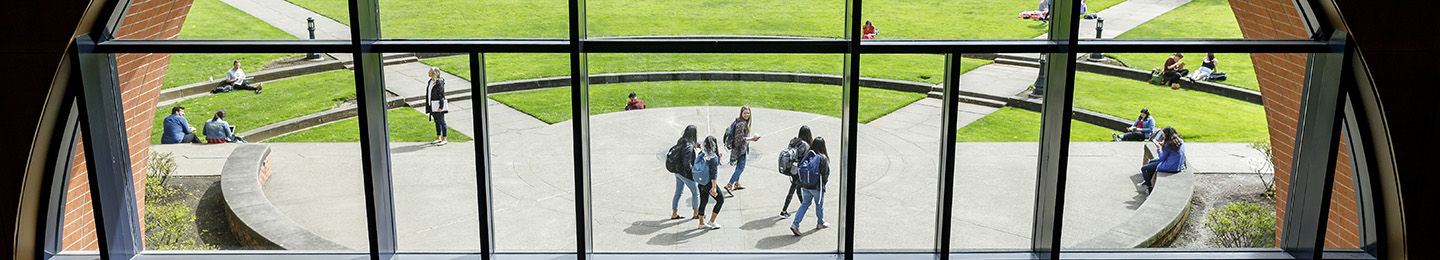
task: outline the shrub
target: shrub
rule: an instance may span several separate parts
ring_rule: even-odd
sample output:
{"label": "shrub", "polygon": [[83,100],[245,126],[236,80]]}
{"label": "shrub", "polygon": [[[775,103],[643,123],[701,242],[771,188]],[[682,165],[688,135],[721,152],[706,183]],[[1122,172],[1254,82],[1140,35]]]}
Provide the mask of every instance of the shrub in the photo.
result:
{"label": "shrub", "polygon": [[146,178],[145,184],[146,188],[145,199],[148,205],[155,203],[158,199],[168,197],[173,191],[167,190],[165,187],[166,182],[170,176],[175,170],[177,165],[174,160],[173,154],[169,152],[161,153],[152,152],[148,159]]}
{"label": "shrub", "polygon": [[1205,227],[1215,234],[1210,240],[1217,245],[1228,248],[1247,247],[1270,247],[1275,245],[1275,224],[1276,218],[1272,207],[1257,203],[1243,202],[1233,202],[1212,212],[1207,217]]}
{"label": "shrub", "polygon": [[147,249],[164,250],[183,250],[216,249],[216,247],[197,242],[191,231],[196,219],[192,207],[180,202],[161,202],[166,198],[176,193],[176,189],[166,187],[166,183],[177,168],[172,153],[156,153],[152,152],[148,159],[147,172],[145,183],[146,187],[145,202],[145,237]]}

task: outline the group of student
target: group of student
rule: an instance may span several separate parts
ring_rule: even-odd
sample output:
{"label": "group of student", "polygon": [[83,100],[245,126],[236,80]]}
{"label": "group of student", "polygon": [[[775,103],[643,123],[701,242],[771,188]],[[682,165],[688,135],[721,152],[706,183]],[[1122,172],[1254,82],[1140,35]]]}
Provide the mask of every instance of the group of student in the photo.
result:
{"label": "group of student", "polygon": [[1123,134],[1111,134],[1115,141],[1154,141],[1159,154],[1141,167],[1142,179],[1138,185],[1144,188],[1147,194],[1154,189],[1154,176],[1157,171],[1174,173],[1183,170],[1186,158],[1184,150],[1184,140],[1173,127],[1167,126],[1159,130],[1157,135],[1155,119],[1151,115],[1148,108],[1141,108],[1139,116],[1132,126],[1127,127],[1127,132]]}
{"label": "group of student", "polygon": [[[171,108],[171,115],[167,116],[163,121],[163,131],[161,137],[161,144],[192,143],[203,143],[194,132],[196,128],[190,125],[185,117],[185,108],[182,106],[176,106]],[[226,111],[222,109],[217,111],[212,118],[204,123],[202,135],[205,137],[204,143],[245,143],[245,141],[234,135],[235,126],[231,125],[224,119],[226,115]]]}
{"label": "group of student", "polygon": [[[752,133],[752,120],[750,107],[742,107],[739,116],[728,126],[721,140],[709,135],[701,141],[698,137],[696,126],[690,125],[685,128],[679,140],[666,154],[666,169],[674,174],[676,184],[672,204],[672,214],[670,219],[677,220],[686,218],[678,214],[679,203],[683,190],[689,189],[693,206],[693,219],[697,219],[701,228],[716,229],[722,228],[716,221],[726,197],[734,197],[734,191],[746,189],[738,181],[745,168],[751,142],[759,141],[760,135]],[[799,225],[809,207],[814,204],[817,212],[817,229],[828,228],[829,224],[824,221],[823,195],[829,175],[828,157],[824,138],[812,137],[809,126],[802,126],[798,134],[780,154],[780,173],[789,176],[790,184],[779,218],[788,218],[792,216],[787,209],[793,197],[798,194],[801,203],[790,230],[797,236],[801,235]],[[728,161],[735,169],[726,185],[720,186],[718,171],[721,157],[725,157],[720,150],[722,146],[730,151]],[[705,210],[712,198],[716,202],[707,221]]]}
{"label": "group of student", "polygon": [[1228,79],[1226,73],[1218,71],[1218,62],[1213,53],[1208,53],[1203,57],[1201,67],[1195,70],[1193,75],[1189,69],[1185,68],[1186,63],[1183,62],[1184,54],[1177,52],[1168,57],[1162,67],[1153,69],[1152,72],[1159,73],[1162,79],[1158,84],[1170,86],[1177,89],[1179,88],[1179,81],[1183,78],[1192,81],[1202,81],[1206,80],[1217,81]]}

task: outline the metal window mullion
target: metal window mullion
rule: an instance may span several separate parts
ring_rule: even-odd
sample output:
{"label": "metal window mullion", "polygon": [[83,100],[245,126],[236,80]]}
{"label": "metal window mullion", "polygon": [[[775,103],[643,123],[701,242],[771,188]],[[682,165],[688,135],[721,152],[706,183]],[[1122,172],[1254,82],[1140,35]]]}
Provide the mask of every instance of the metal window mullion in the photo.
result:
{"label": "metal window mullion", "polygon": [[[1347,144],[1350,160],[1356,195],[1357,212],[1359,225],[1360,247],[1373,257],[1384,259],[1380,254],[1379,247],[1383,240],[1382,231],[1378,227],[1384,226],[1383,216],[1376,214],[1376,207],[1381,206],[1374,192],[1380,190],[1379,183],[1372,180],[1379,178],[1370,175],[1379,171],[1371,169],[1368,134],[1368,130],[1362,126],[1364,121],[1364,115],[1355,111],[1357,94],[1354,94],[1355,88],[1347,86],[1343,113],[1344,137]],[[1352,85],[1354,81],[1348,81],[1341,84]]]}
{"label": "metal window mullion", "polygon": [[370,46],[380,35],[378,15],[378,2],[374,0],[351,0],[349,7],[351,23],[351,46],[355,65],[354,74],[357,91],[362,171],[366,201],[367,227],[369,238],[369,252],[372,259],[390,259],[394,257],[397,247],[396,228],[391,159],[387,121],[383,66],[380,53],[371,52]]}
{"label": "metal window mullion", "polygon": [[49,176],[45,177],[46,183],[42,184],[40,194],[48,195],[40,200],[43,204],[37,207],[43,211],[37,220],[42,221],[36,237],[40,242],[36,244],[37,255],[47,258],[56,255],[62,251],[65,210],[65,204],[67,200],[67,190],[74,163],[74,156],[80,132],[80,117],[81,111],[77,90],[84,87],[72,87],[82,82],[80,73],[72,69],[71,80],[65,87],[66,91],[59,105],[62,111],[52,139],[49,153],[54,161]]}
{"label": "metal window mullion", "polygon": [[1287,208],[1282,229],[1281,248],[1297,259],[1322,259],[1329,204],[1337,154],[1340,126],[1339,122],[1343,116],[1338,110],[1341,105],[1340,84],[1347,76],[1342,73],[1345,62],[1347,36],[1342,32],[1334,32],[1331,39],[1332,52],[1311,54],[1307,66],[1293,155],[1289,192],[1286,204]]}
{"label": "metal window mullion", "polygon": [[83,87],[80,104],[82,137],[89,181],[90,194],[92,202],[101,259],[131,259],[143,249],[142,228],[139,223],[131,163],[121,99],[121,92],[113,54],[93,53],[94,41],[87,35],[76,38],[76,51],[71,53],[73,62],[81,75]]}
{"label": "metal window mullion", "polygon": [[573,151],[575,199],[576,258],[580,260],[589,259],[593,250],[593,243],[591,199],[590,160],[590,132],[588,86],[588,64],[584,46],[586,35],[586,4],[584,0],[569,0],[568,8],[570,67]]}
{"label": "metal window mullion", "polygon": [[1330,32],[1328,20],[1316,7],[1322,6],[1317,0],[1294,0],[1295,7],[1301,21],[1305,25],[1311,39],[1320,40],[1325,40],[1325,33]]}
{"label": "metal window mullion", "polygon": [[102,10],[109,10],[110,12],[102,17],[94,24],[88,37],[90,42],[105,41],[114,39],[114,34],[118,29],[123,21],[128,8],[132,5],[132,0],[117,0],[115,1],[107,1],[101,4],[106,6]]}
{"label": "metal window mullion", "polygon": [[860,49],[862,32],[860,26],[863,22],[862,0],[846,0],[844,39],[848,41],[847,51],[844,60],[842,91],[841,137],[840,192],[841,190],[840,217],[841,231],[837,236],[838,249],[844,259],[854,259],[855,243],[855,211],[857,180],[855,173],[857,165],[859,90],[860,84]]}
{"label": "metal window mullion", "polygon": [[940,260],[948,260],[950,256],[954,192],[956,137],[955,132],[958,128],[958,113],[959,99],[957,95],[959,88],[959,72],[963,67],[961,54],[956,53],[946,55],[943,89],[942,120],[940,135],[939,168],[939,196],[937,200],[939,212],[937,216],[939,226],[936,236],[936,252]]}
{"label": "metal window mullion", "polygon": [[1032,235],[1032,251],[1038,259],[1059,259],[1066,181],[1066,169],[1068,158],[1068,145],[1072,108],[1073,85],[1078,28],[1078,17],[1075,8],[1079,0],[1070,1],[1053,1],[1050,10],[1050,30],[1047,38],[1061,47],[1059,52],[1045,54],[1047,61],[1040,69],[1046,76],[1046,88],[1043,93],[1042,122],[1039,149],[1035,205]]}
{"label": "metal window mullion", "polygon": [[489,123],[488,114],[488,93],[483,53],[469,53],[472,106],[474,135],[475,151],[478,204],[481,260],[488,260],[493,259],[495,246],[494,238],[493,183],[491,178],[492,172],[492,162],[490,158],[490,143],[488,127]]}

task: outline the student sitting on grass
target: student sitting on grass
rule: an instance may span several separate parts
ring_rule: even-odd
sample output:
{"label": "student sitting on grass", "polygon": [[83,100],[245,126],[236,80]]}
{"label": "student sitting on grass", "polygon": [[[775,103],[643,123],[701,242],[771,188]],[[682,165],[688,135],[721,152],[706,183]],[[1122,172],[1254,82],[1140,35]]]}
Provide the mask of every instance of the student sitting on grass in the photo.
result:
{"label": "student sitting on grass", "polygon": [[180,106],[172,107],[172,114],[163,119],[163,130],[161,138],[161,144],[190,143],[202,143],[194,132],[195,128],[188,124],[188,120],[184,116],[184,107]]}
{"label": "student sitting on grass", "polygon": [[1226,77],[1226,73],[1218,72],[1218,68],[1217,66],[1218,62],[1213,53],[1207,53],[1207,55],[1203,58],[1201,67],[1196,70],[1190,77],[1191,81],[1210,80],[1224,80]]}
{"label": "student sitting on grass", "polygon": [[1136,120],[1134,124],[1126,129],[1128,132],[1124,134],[1119,134],[1111,133],[1115,141],[1141,141],[1151,139],[1152,137],[1155,125],[1155,121],[1148,110],[1148,108],[1142,108],[1140,116]]}
{"label": "student sitting on grass", "polygon": [[875,39],[878,34],[878,30],[871,22],[867,20],[862,28],[862,39]]}
{"label": "student sitting on grass", "polygon": [[1172,53],[1172,56],[1168,57],[1161,69],[1164,76],[1164,80],[1162,84],[1171,86],[1175,89],[1179,89],[1179,84],[1178,80],[1189,74],[1190,70],[1185,69],[1185,63],[1181,61],[1185,56],[1181,53]]}
{"label": "student sitting on grass", "polygon": [[224,120],[226,113],[224,110],[218,110],[212,119],[205,122],[204,129],[204,134],[206,137],[207,143],[244,143],[246,142],[233,135],[235,126],[231,125]]}
{"label": "student sitting on grass", "polygon": [[259,84],[251,87],[247,81],[245,72],[241,68],[241,64],[239,60],[234,60],[232,63],[234,67],[226,72],[226,78],[217,87],[212,93],[226,93],[235,90],[252,90],[257,94],[262,93],[263,86]]}
{"label": "student sitting on grass", "polygon": [[626,105],[624,110],[637,110],[646,108],[645,104],[643,100],[638,98],[636,93],[632,92],[628,95],[629,100]]}

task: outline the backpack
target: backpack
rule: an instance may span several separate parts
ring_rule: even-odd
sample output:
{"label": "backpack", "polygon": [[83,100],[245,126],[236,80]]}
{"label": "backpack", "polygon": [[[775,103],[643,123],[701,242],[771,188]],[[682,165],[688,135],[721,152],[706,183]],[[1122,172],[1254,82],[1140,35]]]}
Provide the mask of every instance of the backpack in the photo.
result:
{"label": "backpack", "polygon": [[1156,70],[1152,70],[1151,75],[1151,79],[1147,82],[1154,85],[1164,85],[1163,81],[1164,81],[1163,75],[1164,73],[1157,69]]}
{"label": "backpack", "polygon": [[730,124],[726,129],[723,138],[723,142],[726,148],[733,150],[735,146],[734,144],[735,139],[734,137],[736,124],[740,121],[737,119]]}
{"label": "backpack", "polygon": [[691,167],[694,156],[694,152],[685,140],[681,140],[667,151],[665,164],[668,172],[679,174],[687,178],[692,178]]}
{"label": "backpack", "polygon": [[793,176],[796,174],[795,169],[795,163],[799,161],[804,154],[802,153],[808,150],[808,144],[796,137],[792,139],[789,145],[779,153],[778,158],[779,167],[778,167],[780,175]]}
{"label": "backpack", "polygon": [[815,151],[808,151],[805,155],[803,159],[799,161],[798,170],[798,183],[803,187],[816,187],[822,185],[822,177],[820,173],[820,159]]}
{"label": "backpack", "polygon": [[1216,72],[1211,74],[1210,74],[1207,79],[1207,80],[1214,81],[1223,81],[1227,79],[1227,76],[1225,72]]}
{"label": "backpack", "polygon": [[[696,154],[691,167],[691,175],[687,177],[695,181],[708,183],[710,179],[714,179],[714,176],[710,176],[707,174],[709,169],[708,160],[704,159],[704,152]],[[709,176],[705,180],[701,180],[693,178],[698,175],[702,175]]]}

